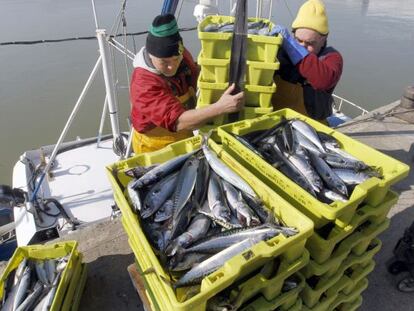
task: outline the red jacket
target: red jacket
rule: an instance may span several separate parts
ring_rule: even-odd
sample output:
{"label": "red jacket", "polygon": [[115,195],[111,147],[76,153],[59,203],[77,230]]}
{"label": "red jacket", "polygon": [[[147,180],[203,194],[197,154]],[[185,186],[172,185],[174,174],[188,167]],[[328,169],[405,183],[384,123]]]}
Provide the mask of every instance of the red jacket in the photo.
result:
{"label": "red jacket", "polygon": [[299,72],[308,82],[316,90],[327,91],[333,89],[339,81],[342,73],[343,63],[342,57],[337,51],[329,53],[322,56],[318,56],[312,53],[305,57],[297,66]]}
{"label": "red jacket", "polygon": [[152,65],[144,48],[137,54],[134,60],[134,65],[135,69],[132,75],[130,91],[130,98],[132,105],[131,117],[133,126],[136,131],[143,133],[156,127],[161,127],[173,132],[176,130],[176,122],[179,117],[185,110],[193,107],[186,107],[176,98],[186,94],[191,86],[196,90],[196,86],[198,74],[198,69],[192,58],[191,54],[185,49],[183,59],[174,77],[167,77],[159,73]]}

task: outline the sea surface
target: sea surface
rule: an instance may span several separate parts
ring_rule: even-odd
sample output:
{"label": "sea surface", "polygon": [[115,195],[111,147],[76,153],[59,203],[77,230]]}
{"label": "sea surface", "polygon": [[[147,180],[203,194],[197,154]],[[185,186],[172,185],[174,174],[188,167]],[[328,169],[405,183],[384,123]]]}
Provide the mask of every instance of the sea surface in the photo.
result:
{"label": "sea surface", "polygon": [[[76,40],[67,42],[30,45],[18,45],[0,46],[0,184],[11,184],[13,165],[24,151],[55,143],[67,120],[98,57],[97,40]],[[329,43],[341,52],[344,58],[344,73],[335,93],[352,101],[370,111],[400,98],[405,86],[414,84],[414,0],[345,0],[341,1],[325,0],[330,26]],[[0,42],[41,40],[91,36],[95,35],[95,23],[90,0],[1,0]],[[105,96],[102,76],[99,74],[89,90],[67,136],[67,140],[95,136],[98,131]],[[162,6],[162,0],[129,0],[126,4],[126,32],[146,31],[155,15],[159,14]],[[127,130],[126,119],[130,109],[127,86],[131,67],[126,71],[125,58],[114,55],[119,92],[118,98],[122,129]],[[99,28],[105,28],[110,33],[122,33],[123,28],[115,23],[122,3],[116,0],[95,0]],[[264,17],[270,17],[273,22],[289,26],[302,2],[295,0],[273,1],[272,11],[264,10]],[[180,13],[179,22],[180,27],[192,27],[196,25],[192,12],[195,1],[186,1]],[[183,33],[185,44],[196,58],[200,47],[196,31]],[[127,45],[134,52],[144,43],[145,36],[128,37]],[[229,8],[229,1],[219,1],[222,12],[226,14]],[[249,16],[254,16],[256,12],[254,5],[256,1],[249,0]],[[105,132],[109,132],[109,122],[107,118]],[[352,115],[353,111],[346,112]]]}

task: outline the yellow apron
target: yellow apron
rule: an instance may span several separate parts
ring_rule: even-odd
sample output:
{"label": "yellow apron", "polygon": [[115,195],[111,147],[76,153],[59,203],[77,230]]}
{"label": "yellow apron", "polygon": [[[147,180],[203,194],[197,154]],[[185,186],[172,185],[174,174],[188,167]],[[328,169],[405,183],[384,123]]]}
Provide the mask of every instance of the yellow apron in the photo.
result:
{"label": "yellow apron", "polygon": [[[188,130],[184,130],[177,132],[171,132],[164,128],[156,127],[144,133],[139,133],[134,129],[133,133],[132,146],[135,154],[155,151],[160,149],[172,143],[192,136],[192,131]],[[176,97],[184,107],[195,95],[194,89],[191,86],[186,94]]]}
{"label": "yellow apron", "polygon": [[[277,74],[274,79],[277,86],[276,94],[273,94],[272,100],[272,104],[275,111],[286,108],[290,108],[303,115],[308,116],[304,102],[303,89],[301,84],[297,83],[291,83],[284,80],[280,78]],[[326,125],[328,124],[326,120],[316,120]]]}

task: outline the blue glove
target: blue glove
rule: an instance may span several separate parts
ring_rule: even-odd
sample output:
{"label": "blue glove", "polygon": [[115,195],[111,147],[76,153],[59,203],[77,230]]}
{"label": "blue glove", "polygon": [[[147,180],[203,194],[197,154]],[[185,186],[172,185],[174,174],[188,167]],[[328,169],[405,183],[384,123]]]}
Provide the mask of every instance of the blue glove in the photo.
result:
{"label": "blue glove", "polygon": [[288,56],[293,64],[295,65],[298,63],[309,54],[308,50],[297,42],[297,41],[289,32],[286,27],[278,25],[277,25],[272,28],[270,35],[280,34],[283,38],[283,41],[282,46],[288,55]]}

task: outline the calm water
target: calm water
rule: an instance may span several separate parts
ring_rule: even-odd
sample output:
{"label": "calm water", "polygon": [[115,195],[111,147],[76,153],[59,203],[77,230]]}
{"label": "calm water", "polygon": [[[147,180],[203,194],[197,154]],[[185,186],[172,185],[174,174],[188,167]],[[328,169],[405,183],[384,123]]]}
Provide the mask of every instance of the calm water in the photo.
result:
{"label": "calm water", "polygon": [[[12,167],[22,152],[42,146],[55,143],[98,57],[96,41],[75,41],[55,44],[0,46],[0,183],[11,184]],[[405,86],[414,83],[414,0],[348,0],[340,1],[326,0],[331,32],[329,42],[343,53],[345,61],[343,77],[336,90],[337,94],[345,97],[370,110],[389,103],[400,97]],[[90,2],[85,0],[0,0],[0,11],[2,12],[0,42],[24,40],[51,39],[78,36],[89,36],[94,34],[94,24]],[[96,135],[98,128],[104,99],[102,77],[98,77],[90,90],[67,138],[72,139],[78,135],[85,137]],[[153,18],[160,10],[163,1],[130,0],[127,6],[128,32],[145,31]],[[120,6],[120,0],[96,0],[101,28],[110,29]],[[272,20],[281,24],[290,25],[292,17],[283,0],[276,0],[273,7]],[[123,129],[127,129],[125,120],[129,110],[128,93],[122,89],[119,98]],[[179,24],[183,26],[195,26],[195,20],[191,17],[192,7],[184,7]],[[196,32],[184,34],[185,43],[196,56],[200,44],[195,40]],[[116,58],[119,84],[126,85],[126,77],[122,58]],[[303,1],[286,0],[294,15]],[[137,48],[143,44],[143,37],[136,37],[135,41]]]}

